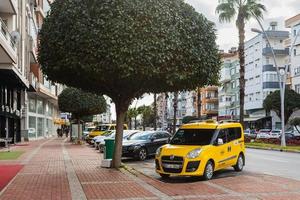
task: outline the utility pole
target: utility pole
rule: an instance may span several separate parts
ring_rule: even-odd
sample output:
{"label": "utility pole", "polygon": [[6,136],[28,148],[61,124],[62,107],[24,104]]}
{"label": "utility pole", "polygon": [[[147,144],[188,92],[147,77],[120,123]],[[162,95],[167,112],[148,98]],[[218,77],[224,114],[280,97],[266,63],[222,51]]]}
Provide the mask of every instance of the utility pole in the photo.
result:
{"label": "utility pole", "polygon": [[176,124],[177,118],[176,120],[177,110],[178,96],[178,92],[174,92],[173,106],[174,110],[173,121],[173,135],[175,134],[176,130]]}

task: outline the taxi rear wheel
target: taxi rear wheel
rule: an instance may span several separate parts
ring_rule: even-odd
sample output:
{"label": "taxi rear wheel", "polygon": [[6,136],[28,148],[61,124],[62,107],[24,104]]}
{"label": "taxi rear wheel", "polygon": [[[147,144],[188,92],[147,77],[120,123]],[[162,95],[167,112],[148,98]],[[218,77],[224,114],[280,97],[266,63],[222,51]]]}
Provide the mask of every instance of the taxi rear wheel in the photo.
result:
{"label": "taxi rear wheel", "polygon": [[209,160],[206,165],[205,168],[203,175],[203,178],[204,180],[208,180],[212,179],[214,171],[214,165],[212,161],[210,160]]}
{"label": "taxi rear wheel", "polygon": [[241,154],[240,154],[237,160],[237,161],[236,165],[233,166],[235,171],[239,171],[238,172],[243,170],[244,164],[244,156]]}

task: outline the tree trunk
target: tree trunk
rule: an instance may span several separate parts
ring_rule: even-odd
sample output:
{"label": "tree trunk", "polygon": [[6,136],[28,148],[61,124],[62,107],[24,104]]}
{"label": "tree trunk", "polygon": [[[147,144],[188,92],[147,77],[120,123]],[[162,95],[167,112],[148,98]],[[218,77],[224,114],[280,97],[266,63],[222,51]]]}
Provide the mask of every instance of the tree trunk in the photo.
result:
{"label": "tree trunk", "polygon": [[132,119],[133,118],[129,117],[129,123],[130,131],[132,128]]}
{"label": "tree trunk", "polygon": [[157,104],[156,97],[157,99],[156,94],[157,93],[154,93],[154,130],[157,130]]}
{"label": "tree trunk", "polygon": [[176,130],[176,120],[177,122],[176,118],[177,110],[178,96],[178,92],[174,92],[173,106],[174,110],[173,121],[173,135],[175,134]]}
{"label": "tree trunk", "polygon": [[137,116],[135,116],[134,119],[134,128],[136,131],[137,127]]}
{"label": "tree trunk", "polygon": [[243,17],[239,16],[238,17],[238,24],[237,22],[239,33],[239,47],[238,49],[239,53],[240,71],[240,77],[239,81],[240,87],[240,122],[244,128],[244,105],[245,87],[245,78],[244,80],[245,72],[245,54],[244,49],[245,31],[245,22]]}
{"label": "tree trunk", "polygon": [[115,102],[116,116],[116,127],[115,142],[113,158],[112,163],[112,167],[115,168],[119,168],[121,164],[122,150],[123,132],[123,126],[125,118],[125,116],[129,106],[129,103],[127,104],[121,101],[117,101]]}
{"label": "tree trunk", "polygon": [[201,119],[201,102],[202,104],[201,99],[201,89],[199,86],[197,89],[197,118],[200,119]]}

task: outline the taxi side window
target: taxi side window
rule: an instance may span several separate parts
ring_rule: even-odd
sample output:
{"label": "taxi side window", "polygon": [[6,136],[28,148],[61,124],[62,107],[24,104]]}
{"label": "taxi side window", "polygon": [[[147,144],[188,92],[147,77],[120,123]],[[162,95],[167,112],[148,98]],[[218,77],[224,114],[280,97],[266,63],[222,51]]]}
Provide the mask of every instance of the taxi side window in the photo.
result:
{"label": "taxi side window", "polygon": [[228,131],[228,142],[241,138],[241,128],[239,127],[235,127],[233,128],[229,128]]}
{"label": "taxi side window", "polygon": [[220,129],[219,134],[218,132],[218,137],[216,138],[221,139],[222,139],[224,144],[228,142],[227,139],[227,135],[228,129]]}

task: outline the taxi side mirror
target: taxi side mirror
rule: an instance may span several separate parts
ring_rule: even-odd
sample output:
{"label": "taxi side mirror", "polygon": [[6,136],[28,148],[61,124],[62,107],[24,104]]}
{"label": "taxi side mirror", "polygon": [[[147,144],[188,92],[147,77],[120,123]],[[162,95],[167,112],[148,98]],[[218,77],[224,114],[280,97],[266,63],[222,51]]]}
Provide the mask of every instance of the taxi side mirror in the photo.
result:
{"label": "taxi side mirror", "polygon": [[217,143],[217,145],[223,145],[224,143],[223,139],[222,138],[218,138]]}

